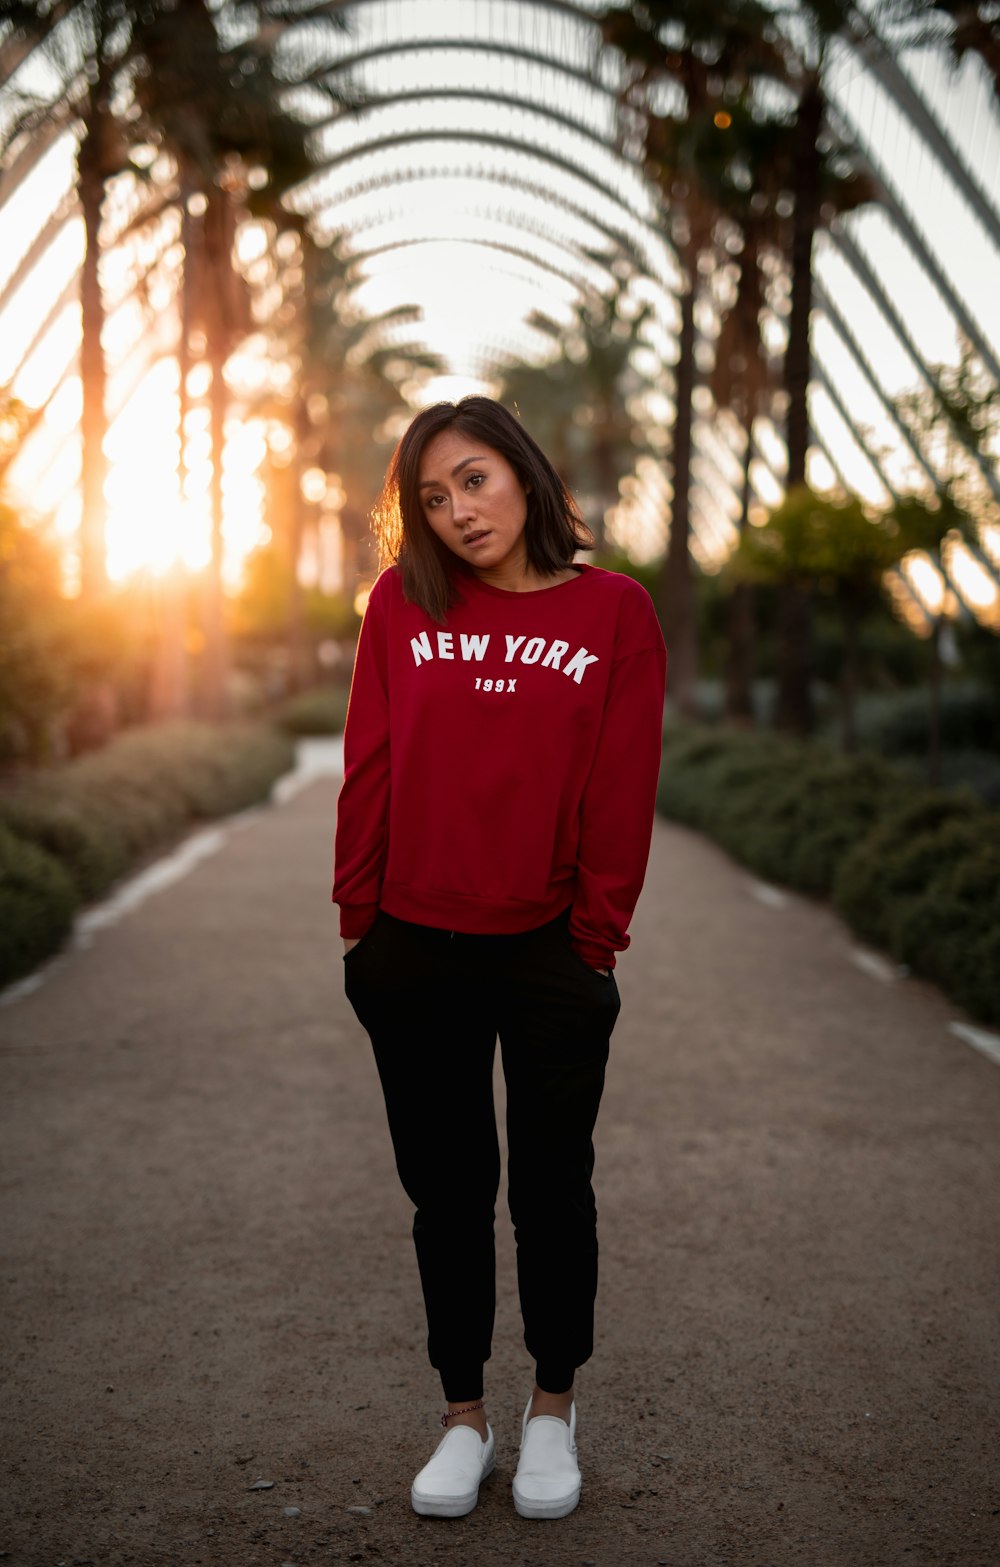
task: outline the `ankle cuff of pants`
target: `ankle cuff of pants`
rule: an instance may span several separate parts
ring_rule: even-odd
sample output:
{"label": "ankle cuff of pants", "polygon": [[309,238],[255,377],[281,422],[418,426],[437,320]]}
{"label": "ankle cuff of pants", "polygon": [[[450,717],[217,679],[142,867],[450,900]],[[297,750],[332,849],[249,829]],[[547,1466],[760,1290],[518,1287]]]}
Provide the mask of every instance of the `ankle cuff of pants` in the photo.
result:
{"label": "ankle cuff of pants", "polygon": [[483,1369],[481,1365],[474,1369],[468,1368],[438,1368],[446,1401],[450,1403],[469,1404],[477,1402],[484,1397]]}
{"label": "ankle cuff of pants", "polygon": [[561,1394],[570,1390],[574,1383],[576,1367],[564,1363],[539,1361],[536,1365],[535,1381],[541,1391],[553,1394]]}

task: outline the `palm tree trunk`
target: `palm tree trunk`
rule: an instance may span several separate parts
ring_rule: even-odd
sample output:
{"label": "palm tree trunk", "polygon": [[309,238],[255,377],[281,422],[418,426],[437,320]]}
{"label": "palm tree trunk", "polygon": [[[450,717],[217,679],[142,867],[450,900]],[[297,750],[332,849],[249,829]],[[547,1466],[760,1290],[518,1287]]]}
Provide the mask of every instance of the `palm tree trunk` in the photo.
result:
{"label": "palm tree trunk", "polygon": [[595,431],[595,463],[599,512],[592,525],[596,553],[601,554],[606,548],[605,511],[614,505],[617,498],[617,483],[613,433],[614,425],[614,410],[605,404],[601,408]]}
{"label": "palm tree trunk", "polygon": [[84,122],[84,131],[78,150],[78,190],[85,228],[85,247],[80,279],[82,330],[80,361],[82,392],[81,436],[82,442],[80,556],[80,585],[82,598],[91,600],[103,594],[107,585],[105,565],[105,495],[106,463],[104,445],[107,428],[106,401],[106,370],[102,342],[105,316],[99,274],[101,217],[104,193],[104,180],[101,161],[101,112],[97,87],[93,89]]}
{"label": "palm tree trunk", "polygon": [[814,237],[818,226],[822,156],[818,146],[823,116],[823,97],[819,82],[814,80],[805,90],[799,104],[797,119],[797,152],[794,165],[794,210],[792,240],[792,297],[785,365],[785,387],[788,397],[787,430],[789,488],[805,483],[809,430],[808,393],[811,369],[812,264]]}
{"label": "palm tree trunk", "polygon": [[848,587],[842,601],[845,640],[844,649],[844,660],[841,683],[842,749],[847,754],[852,754],[857,750],[856,713],[858,684],[859,636],[860,608],[856,598]]}
{"label": "palm tree trunk", "polygon": [[938,615],[935,620],[930,642],[931,659],[929,685],[929,713],[928,780],[931,786],[939,786],[941,774],[941,753],[940,730],[942,667],[940,641],[946,618]]}
{"label": "palm tree trunk", "polygon": [[308,461],[310,428],[304,392],[299,397],[295,423],[296,454],[295,481],[292,492],[289,537],[289,585],[287,643],[289,685],[292,692],[300,691],[306,682],[306,639],[304,594],[299,574],[306,523],[306,500],[303,493],[302,480]]}
{"label": "palm tree trunk", "polygon": [[[798,106],[796,152],[793,173],[794,210],[792,240],[792,303],[785,363],[785,387],[788,397],[787,432],[788,460],[788,490],[805,483],[809,430],[808,391],[811,367],[812,254],[819,216],[822,157],[819,145],[824,107],[822,90],[818,77],[812,78],[804,91]],[[802,735],[810,733],[814,720],[811,692],[811,611],[806,587],[790,581],[780,589],[777,726]]]}
{"label": "palm tree trunk", "polygon": [[[222,718],[227,712],[228,661],[224,617],[225,609],[222,571],[224,546],[223,529],[223,487],[224,428],[227,409],[227,395],[223,372],[229,349],[226,314],[218,302],[206,297],[204,315],[208,357],[211,370],[210,417],[212,468],[210,491],[211,529],[211,555],[206,582],[203,702],[207,717]],[[205,288],[221,294],[225,286],[225,270],[229,267],[229,233],[224,193],[216,186],[210,186],[204,221],[205,249],[203,277]]]}
{"label": "palm tree trunk", "polygon": [[775,715],[775,725],[778,730],[804,736],[809,734],[813,726],[813,713],[809,674],[812,664],[812,630],[810,597],[806,585],[796,580],[787,580],[778,587],[778,639],[777,662],[778,685]]}
{"label": "palm tree trunk", "polygon": [[[753,725],[752,683],[755,631],[753,586],[747,581],[736,582],[730,599],[728,660],[726,694],[726,713],[730,721],[741,726]],[[748,423],[738,536],[742,539],[749,525],[749,514],[752,489],[750,474],[753,448],[753,421],[751,416]]]}
{"label": "palm tree trunk", "polygon": [[668,654],[668,692],[679,715],[692,718],[697,712],[697,655],[695,598],[690,553],[690,478],[692,447],[692,400],[694,383],[695,311],[697,280],[696,247],[691,245],[691,252],[684,258],[687,284],[680,300],[681,324],[676,379],[676,409],[672,457],[673,497],[669,543],[659,585],[660,608]]}
{"label": "palm tree trunk", "polygon": [[[185,639],[185,575],[182,561],[178,559],[171,563],[160,584],[160,612],[151,711],[153,718],[180,716],[186,712],[188,699]],[[181,202],[183,272],[179,295],[178,368],[178,447],[177,478],[179,510],[182,514],[186,503],[187,464],[186,459],[186,420],[189,407],[188,380],[191,367],[191,340],[197,287],[198,239],[196,224],[188,209],[189,187],[182,181]]]}

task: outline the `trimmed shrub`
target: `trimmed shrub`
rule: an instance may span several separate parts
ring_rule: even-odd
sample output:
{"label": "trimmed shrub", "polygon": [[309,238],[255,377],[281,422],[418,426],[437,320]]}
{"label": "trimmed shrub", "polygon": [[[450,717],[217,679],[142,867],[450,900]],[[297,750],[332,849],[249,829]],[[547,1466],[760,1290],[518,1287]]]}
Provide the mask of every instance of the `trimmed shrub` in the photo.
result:
{"label": "trimmed shrub", "polygon": [[125,839],[112,821],[100,819],[79,802],[47,796],[40,791],[30,795],[22,793],[0,798],[0,821],[19,838],[29,840],[61,863],[74,884],[78,898],[85,900],[97,897],[127,868],[129,857]]}
{"label": "trimmed shrub", "polygon": [[[939,788],[966,788],[974,793],[980,801],[991,807],[1000,808],[1000,754],[979,750],[966,749],[942,753],[939,759]],[[901,758],[897,765],[905,766],[908,774],[919,784],[926,784],[928,774],[928,763],[926,759],[909,759],[904,763]]]}
{"label": "trimmed shrub", "polygon": [[972,1013],[987,1022],[1000,1023],[1000,833],[989,841],[979,843],[932,879],[923,895],[900,915],[897,934],[898,956],[919,974],[941,985]]}
{"label": "trimmed shrub", "polygon": [[786,783],[790,774],[802,762],[799,749],[788,744],[777,743],[758,745],[742,743],[728,755],[719,755],[705,768],[703,777],[704,789],[702,811],[705,828],[735,857],[753,864],[751,839],[767,803]]}
{"label": "trimmed shrub", "polygon": [[849,848],[874,827],[899,784],[890,767],[875,758],[848,759],[818,750],[807,753],[800,766],[777,788],[762,793],[759,808],[743,835],[741,856],[763,876],[784,882],[811,895],[828,895],[838,868]]}
{"label": "trimmed shrub", "polygon": [[50,772],[35,774],[0,799],[0,820],[19,836],[33,841],[64,864],[83,900],[99,896],[141,855],[172,837],[194,819],[219,817],[249,806],[267,795],[274,780],[292,764],[295,750],[289,738],[265,726],[241,723],[218,728],[205,724],[178,721],[132,730],[104,749]]}
{"label": "trimmed shrub", "polygon": [[76,904],[100,895],[141,856],[171,839],[192,822],[235,812],[266,798],[274,782],[295,761],[292,738],[263,724],[237,723],[219,726],[193,722],[173,722],[132,730],[100,752],[18,782],[0,797],[0,833],[13,869],[8,871],[0,852],[0,914],[4,932],[0,947],[0,984],[8,982],[57,949],[67,933]]}
{"label": "trimmed shrub", "polygon": [[54,859],[34,844],[17,839],[7,828],[0,826],[0,983],[7,983],[27,973],[60,946],[71,929],[77,898],[70,877]]}
{"label": "trimmed shrub", "polygon": [[666,730],[658,802],[662,813],[705,831],[757,873],[810,894],[832,895],[839,912],[860,936],[886,948],[915,972],[936,981],[975,1015],[991,1023],[1000,1020],[1000,814],[987,808],[969,789],[929,790],[903,769],[871,755],[849,757],[773,735],[673,724]]}
{"label": "trimmed shrub", "polygon": [[[862,699],[858,714],[858,744],[889,757],[906,756],[925,757],[929,746],[930,702],[927,690],[920,688],[890,695],[874,694]],[[1000,697],[988,687],[968,682],[945,683],[941,692],[940,741],[943,751],[977,750],[1000,755]]]}
{"label": "trimmed shrub", "polygon": [[812,894],[827,894],[846,850],[873,827],[899,782],[892,769],[878,758],[845,758],[824,749],[757,732],[697,729],[686,735],[668,734],[657,800],[663,814],[705,831],[757,873]]}
{"label": "trimmed shrub", "polygon": [[345,724],[349,693],[349,686],[343,685],[318,687],[291,698],[278,709],[274,721],[288,734],[308,736],[334,735],[342,732]]}
{"label": "trimmed shrub", "polygon": [[788,749],[781,741],[750,731],[668,726],[664,735],[664,751],[658,791],[658,808],[672,818],[713,831],[722,814],[731,808],[737,792],[762,772],[781,770]]}
{"label": "trimmed shrub", "polygon": [[[179,811],[182,822],[193,817],[217,817],[245,808],[267,795],[274,780],[294,764],[294,744],[289,737],[268,726],[248,721],[220,726],[179,721],[134,731],[107,751],[85,761],[94,763],[93,774],[84,780],[86,785],[109,786],[127,793],[153,775],[163,816]],[[96,764],[106,757],[108,766],[102,771]]]}
{"label": "trimmed shrub", "polygon": [[895,949],[895,928],[904,906],[924,893],[931,877],[958,852],[978,841],[990,816],[970,792],[921,788],[889,810],[875,829],[852,848],[839,867],[833,886],[833,905],[859,935],[873,943]]}

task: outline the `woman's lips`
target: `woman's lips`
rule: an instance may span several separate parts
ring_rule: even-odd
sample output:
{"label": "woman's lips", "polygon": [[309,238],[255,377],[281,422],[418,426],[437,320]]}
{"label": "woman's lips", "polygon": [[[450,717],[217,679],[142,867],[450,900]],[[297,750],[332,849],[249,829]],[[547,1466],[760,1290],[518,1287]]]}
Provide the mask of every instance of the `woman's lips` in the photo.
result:
{"label": "woman's lips", "polygon": [[490,536],[490,530],[485,530],[471,533],[462,539],[463,547],[473,548],[487,540]]}

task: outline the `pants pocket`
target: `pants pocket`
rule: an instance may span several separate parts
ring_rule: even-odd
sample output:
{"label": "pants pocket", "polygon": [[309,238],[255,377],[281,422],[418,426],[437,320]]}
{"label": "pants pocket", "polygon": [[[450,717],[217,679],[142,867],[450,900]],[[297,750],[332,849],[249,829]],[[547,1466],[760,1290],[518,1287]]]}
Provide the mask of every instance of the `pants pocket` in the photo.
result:
{"label": "pants pocket", "polygon": [[605,973],[599,971],[586,962],[567,938],[567,942],[571,955],[579,966],[600,983],[605,984],[614,983],[614,970],[610,969]]}
{"label": "pants pocket", "polygon": [[376,914],[373,923],[365,933],[350,950],[343,953],[343,961],[345,965],[349,965],[355,957],[366,949],[371,942],[381,917],[380,909]]}

